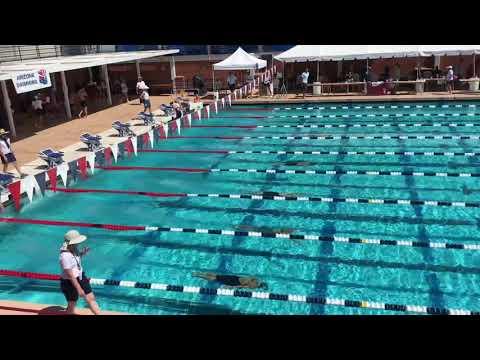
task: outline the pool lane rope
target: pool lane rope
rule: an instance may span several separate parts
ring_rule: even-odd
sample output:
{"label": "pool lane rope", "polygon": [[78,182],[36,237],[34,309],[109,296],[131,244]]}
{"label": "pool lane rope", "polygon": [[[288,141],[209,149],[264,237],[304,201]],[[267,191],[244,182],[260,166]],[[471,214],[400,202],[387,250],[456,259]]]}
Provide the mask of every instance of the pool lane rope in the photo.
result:
{"label": "pool lane rope", "polygon": [[332,236],[301,234],[292,234],[269,232],[241,231],[233,230],[211,229],[180,228],[176,227],[140,226],[90,223],[68,221],[31,219],[16,218],[0,218],[0,222],[22,224],[30,224],[51,226],[96,228],[114,231],[136,231],[159,232],[186,233],[232,236],[256,238],[263,238],[295,240],[309,240],[336,243],[344,243],[368,245],[397,246],[421,248],[464,250],[480,251],[480,244],[474,244],[443,242],[410,241],[406,240],[387,240],[377,239],[355,238],[340,236]]}
{"label": "pool lane rope", "polygon": [[[230,297],[289,302],[312,304],[322,306],[333,306],[359,308],[390,311],[397,312],[436,315],[480,315],[480,311],[461,309],[445,308],[441,308],[433,306],[411,305],[356,300],[352,300],[294,294],[281,294],[268,292],[239,289],[219,288],[204,287],[144,282],[95,278],[89,278],[90,284],[94,286],[110,286],[150,290],[207,295],[214,297]],[[0,276],[18,277],[39,280],[60,281],[60,275],[29,272],[24,272],[0,269]]]}
{"label": "pool lane rope", "polygon": [[[280,201],[298,201],[328,203],[351,203],[399,205],[420,206],[434,206],[457,207],[469,207],[480,208],[480,203],[474,202],[461,202],[445,201],[423,200],[393,199],[357,198],[337,198],[314,196],[292,196],[270,195],[240,194],[219,194],[211,193],[207,194],[189,193],[166,193],[139,191],[116,190],[100,189],[84,189],[62,188],[56,187],[56,192],[73,193],[105,193],[114,194],[133,195],[155,197],[203,197],[214,198],[237,199],[257,200]],[[52,188],[47,189],[52,191]]]}
{"label": "pool lane rope", "polygon": [[480,123],[397,123],[364,123],[362,124],[297,124],[293,125],[285,124],[259,125],[192,125],[191,128],[232,128],[239,129],[272,128],[370,128],[379,127],[383,128],[388,127],[480,127]]}
{"label": "pool lane rope", "polygon": [[206,168],[184,168],[162,167],[130,166],[105,166],[96,168],[111,171],[167,171],[193,173],[222,172],[249,173],[261,173],[305,175],[358,175],[381,176],[406,176],[429,177],[480,177],[480,173],[439,172],[427,172],[405,171],[386,171],[364,170],[307,170],[268,169],[260,169],[214,168],[210,169]]}
{"label": "pool lane rope", "polygon": [[407,117],[466,117],[480,116],[480,113],[396,113],[390,114],[381,113],[377,114],[341,114],[307,115],[262,115],[264,116],[257,115],[247,115],[229,116],[221,115],[213,117],[213,119],[233,118],[236,119],[240,118],[249,119],[316,119],[341,118],[339,119],[352,118],[373,118],[377,117],[386,118],[392,117],[396,118]]}
{"label": "pool lane rope", "polygon": [[[464,104],[448,105],[450,104],[438,105],[432,104],[428,105],[367,105],[343,106],[319,106],[297,107],[275,107],[272,109],[277,111],[288,110],[319,110],[330,109],[334,110],[339,109],[380,109],[417,108],[475,108],[478,106],[475,104]],[[242,107],[234,107],[233,110],[242,110]]]}
{"label": "pool lane rope", "polygon": [[424,140],[480,140],[480,135],[330,135],[324,136],[316,135],[294,136],[290,136],[285,136],[171,136],[170,139],[218,139],[222,140],[261,139],[288,140],[341,140],[345,139],[354,140],[375,140],[379,139],[383,140],[390,139],[396,139],[405,140],[409,139]]}
{"label": "pool lane rope", "polygon": [[301,155],[367,155],[398,156],[463,156],[467,157],[480,156],[480,152],[422,152],[408,151],[404,152],[392,151],[277,151],[255,150],[179,150],[171,150],[149,149],[139,149],[138,152],[167,153],[199,153],[222,154],[278,154]]}

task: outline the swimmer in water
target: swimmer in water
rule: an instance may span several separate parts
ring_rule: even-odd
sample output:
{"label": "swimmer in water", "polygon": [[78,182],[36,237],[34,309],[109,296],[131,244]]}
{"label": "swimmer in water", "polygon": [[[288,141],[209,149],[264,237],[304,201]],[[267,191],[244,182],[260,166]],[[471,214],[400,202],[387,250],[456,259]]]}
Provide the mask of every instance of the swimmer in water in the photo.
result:
{"label": "swimmer in water", "polygon": [[274,228],[262,227],[258,227],[247,225],[240,225],[236,228],[240,231],[254,232],[271,233],[285,234],[289,234],[293,233],[294,229],[284,228]]}
{"label": "swimmer in water", "polygon": [[267,289],[267,284],[258,280],[254,277],[247,277],[232,275],[221,275],[209,272],[194,272],[192,276],[204,279],[210,281],[215,281],[220,283],[229,287],[240,288],[247,288],[254,289],[258,288]]}
{"label": "swimmer in water", "polygon": [[273,164],[276,165],[294,166],[309,166],[317,164],[315,162],[307,161],[295,161],[291,160],[293,161],[287,161],[279,163]]}

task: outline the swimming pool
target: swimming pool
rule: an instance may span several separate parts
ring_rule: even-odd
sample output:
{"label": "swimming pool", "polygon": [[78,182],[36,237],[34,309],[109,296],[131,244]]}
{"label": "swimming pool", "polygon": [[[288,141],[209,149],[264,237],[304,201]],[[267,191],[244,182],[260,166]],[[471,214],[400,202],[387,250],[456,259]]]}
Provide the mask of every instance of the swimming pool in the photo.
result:
{"label": "swimming pool", "polygon": [[[459,244],[465,245],[478,244],[479,208],[461,205],[480,203],[480,186],[476,177],[464,174],[478,174],[478,124],[480,102],[403,102],[396,103],[324,104],[234,106],[207,120],[193,122],[194,127],[155,144],[154,149],[174,152],[139,152],[139,157],[123,158],[115,165],[154,168],[211,169],[207,172],[158,171],[152,169],[96,170],[95,176],[71,184],[72,189],[99,189],[191,194],[246,194],[276,192],[323,199],[319,201],[295,201],[191,196],[169,197],[97,193],[47,193],[46,199],[25,205],[18,214],[9,208],[2,216],[7,217],[176,228],[229,230],[290,228],[294,234],[318,235],[325,237]],[[90,277],[207,287],[216,285],[191,276],[192,272],[202,271],[255,276],[267,282],[270,292],[378,302],[479,310],[479,251],[450,248],[437,248],[276,238],[162,231],[111,231],[93,228],[79,228],[89,239],[90,253],[85,259],[85,266]],[[125,288],[94,287],[102,309],[144,314],[396,314],[391,311],[315,304]],[[0,261],[2,268],[49,273],[58,273],[58,250],[67,227],[2,223],[0,227]],[[41,303],[64,304],[64,299],[56,282],[0,277],[0,299],[31,301]],[[306,166],[287,166],[285,161],[314,161]]]}

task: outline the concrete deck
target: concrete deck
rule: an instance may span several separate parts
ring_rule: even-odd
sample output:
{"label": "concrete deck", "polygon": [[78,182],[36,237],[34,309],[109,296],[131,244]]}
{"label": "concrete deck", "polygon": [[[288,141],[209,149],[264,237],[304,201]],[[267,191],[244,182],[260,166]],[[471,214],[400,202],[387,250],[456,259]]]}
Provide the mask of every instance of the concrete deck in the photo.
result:
{"label": "concrete deck", "polygon": [[420,101],[470,100],[480,100],[480,92],[476,93],[458,91],[451,94],[444,92],[431,92],[420,94],[403,94],[395,95],[373,96],[353,94],[342,94],[344,95],[328,94],[317,96],[307,94],[304,99],[302,95],[288,94],[284,96],[276,95],[272,98],[267,96],[256,96],[249,98],[237,100],[232,100],[232,104],[241,105],[247,105],[277,103],[306,103],[339,102],[349,103],[358,102],[373,102]]}
{"label": "concrete deck", "polygon": [[[28,174],[34,174],[40,172],[31,169],[44,164],[38,158],[38,152],[43,149],[48,148],[69,151],[85,147],[79,141],[80,135],[87,132],[94,134],[99,134],[107,130],[111,130],[111,134],[117,133],[111,127],[112,123],[117,120],[127,122],[143,110],[143,106],[139,104],[138,100],[134,100],[129,103],[122,104],[102,110],[90,115],[86,118],[76,119],[39,131],[32,136],[15,142],[12,144],[18,163],[23,171]],[[170,95],[163,96],[151,96],[152,110],[156,109],[162,104],[167,104],[175,98]],[[72,161],[67,155],[65,161]],[[15,172],[11,167],[9,171]],[[142,122],[131,122],[133,124]],[[33,164],[26,164],[33,161]],[[133,126],[134,131],[137,126]]]}
{"label": "concrete deck", "polygon": [[[13,301],[0,301],[0,315],[65,315],[65,308],[60,306],[54,305],[50,305],[31,303],[27,302]],[[89,309],[85,308],[77,308],[76,310],[78,315],[93,315]],[[110,311],[102,311],[102,315],[130,315],[127,313],[116,312]]]}

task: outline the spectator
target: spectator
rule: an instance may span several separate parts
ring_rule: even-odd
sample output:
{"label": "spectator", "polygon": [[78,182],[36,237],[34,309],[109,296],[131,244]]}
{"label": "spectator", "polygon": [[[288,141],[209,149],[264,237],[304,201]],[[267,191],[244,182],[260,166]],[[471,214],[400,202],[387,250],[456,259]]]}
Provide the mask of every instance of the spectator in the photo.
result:
{"label": "spectator", "polygon": [[37,130],[38,129],[43,125],[44,112],[45,113],[42,101],[38,95],[34,95],[34,99],[32,102],[32,106],[35,113],[36,114],[34,122],[34,126]]}
{"label": "spectator", "polygon": [[451,94],[453,93],[454,87],[455,76],[453,71],[453,67],[452,66],[448,66],[448,69],[446,77],[447,83],[447,91]]}
{"label": "spectator", "polygon": [[398,81],[400,81],[401,75],[401,69],[399,63],[395,64],[393,74],[393,80]]}
{"label": "spectator", "polygon": [[129,102],[128,93],[128,87],[124,79],[122,79],[121,84],[122,100],[126,101],[127,103]]}
{"label": "spectator", "polygon": [[301,74],[302,80],[302,84],[303,98],[305,98],[305,94],[307,90],[308,86],[309,75],[309,71],[308,68]]}
{"label": "spectator", "polygon": [[140,97],[141,97],[141,101],[143,102],[144,108],[144,113],[148,110],[150,115],[152,114],[151,109],[151,104],[149,94],[147,90],[149,89],[148,86],[144,86],[143,91]]}
{"label": "spectator", "polygon": [[139,76],[138,79],[136,86],[136,92],[139,98],[140,104],[144,103],[143,102],[142,93],[145,88],[147,88],[148,89],[146,85],[141,76]]}
{"label": "spectator", "polygon": [[88,116],[88,106],[87,101],[88,95],[84,87],[82,87],[78,92],[78,96],[80,104],[81,110],[77,117],[81,118],[83,114],[85,118],[86,117]]}
{"label": "spectator", "polygon": [[7,172],[9,163],[13,165],[21,177],[26,176],[20,170],[16,162],[16,158],[13,152],[10,139],[8,136],[8,132],[3,129],[0,129],[0,156],[3,166],[3,172]]}
{"label": "spectator", "polygon": [[237,77],[232,73],[234,72],[230,72],[228,77],[227,80],[227,84],[231,92],[233,92],[236,88]]}

